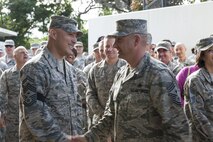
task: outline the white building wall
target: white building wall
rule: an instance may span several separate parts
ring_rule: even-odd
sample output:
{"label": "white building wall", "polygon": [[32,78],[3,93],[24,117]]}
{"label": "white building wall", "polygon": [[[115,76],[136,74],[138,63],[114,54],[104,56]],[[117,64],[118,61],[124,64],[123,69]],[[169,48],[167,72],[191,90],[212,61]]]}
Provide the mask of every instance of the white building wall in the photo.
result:
{"label": "white building wall", "polygon": [[98,37],[102,35],[107,35],[115,30],[115,21],[122,19],[133,19],[137,18],[142,19],[146,19],[148,23],[148,32],[152,33],[153,39],[153,43],[157,43],[159,41],[163,39],[170,39],[171,41],[180,42],[184,43],[187,47],[187,55],[191,54],[190,50],[196,43],[199,39],[207,37],[213,33],[213,2],[203,2],[203,3],[170,7],[166,8],[161,8],[128,13],[108,16],[104,16],[89,20],[89,31],[88,36],[89,45],[88,43],[89,49],[89,53],[91,53],[93,44],[96,42]]}

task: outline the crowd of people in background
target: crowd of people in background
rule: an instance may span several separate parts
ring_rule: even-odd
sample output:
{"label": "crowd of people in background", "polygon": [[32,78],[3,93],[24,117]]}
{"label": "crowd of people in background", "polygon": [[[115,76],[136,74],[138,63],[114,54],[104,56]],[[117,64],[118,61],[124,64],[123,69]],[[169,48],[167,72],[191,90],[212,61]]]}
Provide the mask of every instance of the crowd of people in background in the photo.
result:
{"label": "crowd of people in background", "polygon": [[[4,45],[5,49],[0,49],[0,142],[35,142],[44,141],[48,142],[53,141],[65,142],[69,141],[78,142],[171,142],[213,142],[213,36],[204,37],[198,41],[192,49],[187,48],[184,43],[171,41],[168,39],[163,39],[157,43],[152,43],[152,34],[147,32],[147,21],[142,19],[126,19],[116,21],[116,31],[103,36],[98,37],[97,42],[93,46],[92,54],[86,54],[84,47],[83,42],[77,40],[83,33],[77,28],[75,20],[62,16],[52,16],[49,28],[48,41],[32,44],[29,53],[24,46],[16,46],[14,41],[10,39],[5,40]],[[187,50],[191,50],[191,55],[187,57]]]}

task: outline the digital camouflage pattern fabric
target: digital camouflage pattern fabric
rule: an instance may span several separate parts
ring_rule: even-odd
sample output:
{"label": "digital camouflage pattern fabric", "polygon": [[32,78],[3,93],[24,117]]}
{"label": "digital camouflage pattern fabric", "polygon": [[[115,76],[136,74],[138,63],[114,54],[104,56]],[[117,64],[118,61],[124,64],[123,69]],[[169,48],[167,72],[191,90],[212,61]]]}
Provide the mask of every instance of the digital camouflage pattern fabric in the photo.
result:
{"label": "digital camouflage pattern fabric", "polygon": [[20,84],[20,74],[19,70],[17,70],[16,66],[13,67],[4,71],[1,77],[0,82],[0,110],[3,116],[4,116],[6,127],[4,131],[5,131],[4,138],[6,141],[7,142],[15,142],[19,140],[18,138],[19,130],[19,104]]}
{"label": "digital camouflage pattern fabric", "polygon": [[181,106],[178,87],[174,76],[172,72],[162,63],[150,57],[149,53],[146,53],[136,68],[131,69],[127,66],[122,67],[116,75],[115,80],[110,91],[110,96],[105,110],[104,115],[100,121],[90,130],[85,134],[86,137],[89,142],[99,142],[101,138],[105,137],[112,131],[114,135],[114,142],[179,142],[190,141],[188,138],[188,125]]}
{"label": "digital camouflage pattern fabric", "polygon": [[74,69],[69,63],[64,60],[59,61],[54,58],[46,47],[43,52],[30,60],[22,69],[20,74],[21,78],[21,85],[20,108],[21,115],[20,118],[20,142],[27,142],[44,141],[48,142],[52,141],[59,142],[67,142],[66,135],[75,135],[83,133],[83,113],[81,107],[81,101],[77,91],[77,85],[75,79]]}
{"label": "digital camouflage pattern fabric", "polygon": [[213,80],[207,70],[203,68],[202,68],[192,74],[188,77],[184,88],[185,88],[184,93],[185,91],[185,106],[186,116],[188,117],[190,125],[192,128],[192,134],[193,142],[213,142]]}
{"label": "digital camouflage pattern fabric", "polygon": [[87,94],[86,95],[87,102],[92,112],[89,112],[89,114],[94,114],[93,117],[93,124],[96,124],[98,121],[102,116],[103,115],[107,100],[108,100],[109,96],[109,91],[113,83],[115,75],[120,68],[127,63],[122,59],[118,59],[117,63],[113,65],[109,65],[105,60],[103,60],[92,67],[89,73],[88,82]]}

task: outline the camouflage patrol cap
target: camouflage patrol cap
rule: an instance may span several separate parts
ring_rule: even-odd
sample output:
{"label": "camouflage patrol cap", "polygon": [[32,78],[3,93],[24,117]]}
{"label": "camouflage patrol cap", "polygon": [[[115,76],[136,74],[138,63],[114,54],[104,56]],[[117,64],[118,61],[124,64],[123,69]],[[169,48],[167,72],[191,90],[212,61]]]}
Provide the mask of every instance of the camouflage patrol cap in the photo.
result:
{"label": "camouflage patrol cap", "polygon": [[9,39],[7,40],[5,40],[4,45],[7,46],[8,45],[15,46],[15,44],[13,40]]}
{"label": "camouflage patrol cap", "polygon": [[123,19],[125,20],[120,20],[116,21],[116,31],[114,33],[107,35],[110,36],[114,36],[112,37],[121,36],[126,36],[130,34],[134,34],[135,33],[147,35],[147,21],[142,19]]}
{"label": "camouflage patrol cap", "polygon": [[97,41],[93,46],[93,51],[97,51],[95,50],[99,49],[99,43]]}
{"label": "camouflage patrol cap", "polygon": [[40,44],[36,43],[32,43],[34,44],[31,44],[31,49],[36,49],[40,48]]}
{"label": "camouflage patrol cap", "polygon": [[61,16],[52,16],[51,18],[51,22],[49,28],[58,28],[62,29],[67,32],[73,33],[77,33],[77,36],[81,36],[83,34],[77,27],[77,22],[73,19],[67,17]]}
{"label": "camouflage patrol cap", "polygon": [[155,50],[156,53],[159,49],[164,49],[168,51],[170,50],[172,46],[169,42],[165,41],[160,41],[162,42],[157,43]]}
{"label": "camouflage patrol cap", "polygon": [[199,41],[196,45],[195,50],[196,48],[197,52],[201,51],[205,51],[212,47],[213,45],[213,37],[207,37],[209,38],[205,38],[200,40]]}

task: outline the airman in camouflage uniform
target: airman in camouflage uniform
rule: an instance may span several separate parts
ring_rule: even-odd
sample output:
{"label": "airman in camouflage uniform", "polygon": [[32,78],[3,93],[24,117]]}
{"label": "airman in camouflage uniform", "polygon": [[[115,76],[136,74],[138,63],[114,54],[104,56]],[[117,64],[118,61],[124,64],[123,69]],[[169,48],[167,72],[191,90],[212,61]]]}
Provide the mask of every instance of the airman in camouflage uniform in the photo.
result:
{"label": "airman in camouflage uniform", "polygon": [[20,70],[21,68],[25,63],[28,59],[28,53],[25,47],[21,46],[18,46],[14,51],[14,58],[16,62],[16,65],[4,71],[1,77],[0,82],[0,110],[3,116],[4,116],[5,126],[6,124],[5,130],[6,128],[5,138],[6,142],[18,142],[19,140],[18,136],[19,128],[19,104],[20,84]]}
{"label": "airman in camouflage uniform", "polygon": [[77,40],[78,35],[79,37],[83,33],[79,31],[76,26],[77,22],[75,20],[62,16],[53,16],[50,24],[49,31],[49,39],[47,45],[42,52],[33,58],[22,68],[21,73],[21,84],[20,109],[21,114],[20,119],[20,142],[36,142],[40,141],[51,142],[66,142],[70,140],[70,135],[83,134],[83,119],[81,105],[81,101],[77,91],[76,76],[74,69],[69,63],[65,61],[64,56],[70,54],[73,47]]}
{"label": "airman in camouflage uniform", "polygon": [[[105,60],[103,60],[92,67],[89,73],[88,82],[88,87],[86,97],[86,99],[90,109],[87,110],[93,112],[88,112],[88,114],[94,114],[93,116],[92,125],[97,124],[99,120],[102,116],[103,115],[107,100],[108,100],[109,96],[109,91],[113,83],[114,77],[117,72],[122,66],[126,64],[126,63],[123,59],[119,59],[118,56],[117,49],[112,47],[115,39],[111,37],[105,37],[104,40],[104,51],[106,56]],[[103,141],[105,140],[100,140]]]}
{"label": "airman in camouflage uniform", "polygon": [[83,48],[84,50],[83,43],[79,41],[74,45],[76,46],[74,46],[77,51],[77,57],[75,59],[73,66],[75,66],[75,67],[80,69],[83,70],[86,64],[85,65],[86,61],[86,56],[83,55]]}
{"label": "airman in camouflage uniform", "polygon": [[213,59],[213,38],[204,38],[206,39],[201,39],[197,44],[198,51],[197,55],[198,57],[196,62],[200,68],[200,69],[195,72],[188,77],[186,82],[185,85],[185,106],[186,116],[188,117],[192,130],[192,134],[193,142],[213,142]]}
{"label": "airman in camouflage uniform", "polygon": [[156,46],[155,51],[157,56],[157,60],[158,59],[168,66],[168,67],[172,72],[173,70],[176,66],[177,65],[176,63],[172,61],[172,46],[169,42],[163,41],[159,42]]}
{"label": "airman in camouflage uniform", "polygon": [[6,42],[4,43],[5,45],[5,49],[6,53],[2,58],[1,56],[1,60],[5,63],[6,63],[6,64],[8,67],[9,68],[14,66],[15,65],[15,61],[13,57],[13,51],[15,48],[15,44],[13,40],[9,39],[4,41]]}
{"label": "airman in camouflage uniform", "polygon": [[178,58],[173,62],[176,62],[177,65],[175,66],[173,70],[172,70],[175,75],[177,75],[179,72],[183,67],[192,65],[196,62],[194,62],[186,57],[186,48],[184,44],[182,43],[176,43],[174,49],[174,51]]}
{"label": "airman in camouflage uniform", "polygon": [[90,142],[99,142],[101,138],[105,137],[112,131],[114,135],[114,142],[179,142],[190,141],[188,138],[188,125],[182,109],[181,107],[178,87],[174,75],[166,66],[166,65],[150,57],[150,55],[145,51],[146,43],[146,35],[147,33],[146,20],[138,19],[130,19],[126,20],[121,20],[117,21],[117,31],[110,35],[116,38],[114,46],[119,52],[119,56],[127,61],[128,65],[121,68],[115,76],[115,80],[110,91],[110,96],[103,116],[101,120],[85,134],[82,136],[78,136],[72,137],[73,141]]}
{"label": "airman in camouflage uniform", "polygon": [[104,49],[106,57],[106,59],[94,65],[91,69],[89,73],[88,82],[88,87],[86,96],[87,102],[89,106],[94,114],[93,119],[93,124],[96,124],[101,117],[102,117],[106,104],[107,101],[109,97],[109,91],[112,85],[115,75],[120,68],[127,63],[123,60],[118,58],[117,49],[113,48],[114,38],[105,37],[104,40]]}

